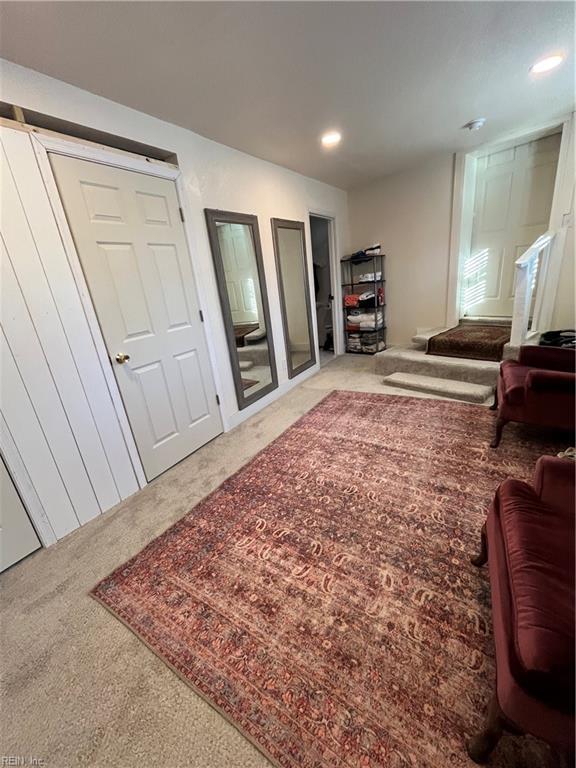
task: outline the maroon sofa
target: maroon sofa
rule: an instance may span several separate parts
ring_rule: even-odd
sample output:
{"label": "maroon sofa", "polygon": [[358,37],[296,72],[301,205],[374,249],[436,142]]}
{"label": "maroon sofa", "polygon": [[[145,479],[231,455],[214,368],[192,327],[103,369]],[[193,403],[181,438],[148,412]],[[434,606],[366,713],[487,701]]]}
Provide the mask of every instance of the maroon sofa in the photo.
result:
{"label": "maroon sofa", "polygon": [[574,504],[576,464],[573,460],[542,456],[536,463],[534,486],[510,478],[500,485],[482,531],[481,553],[471,561],[479,567],[488,560],[492,601],[492,610],[496,660],[496,687],[482,731],[467,743],[468,754],[476,763],[486,762],[504,730],[532,735],[547,741],[572,767],[574,754],[574,555],[575,515]]}
{"label": "maroon sofa", "polygon": [[506,360],[501,363],[493,409],[498,409],[495,436],[490,447],[497,447],[500,441],[503,427],[511,421],[562,429],[573,429],[575,417],[576,354],[573,349],[554,347],[524,346],[520,348],[518,360]]}

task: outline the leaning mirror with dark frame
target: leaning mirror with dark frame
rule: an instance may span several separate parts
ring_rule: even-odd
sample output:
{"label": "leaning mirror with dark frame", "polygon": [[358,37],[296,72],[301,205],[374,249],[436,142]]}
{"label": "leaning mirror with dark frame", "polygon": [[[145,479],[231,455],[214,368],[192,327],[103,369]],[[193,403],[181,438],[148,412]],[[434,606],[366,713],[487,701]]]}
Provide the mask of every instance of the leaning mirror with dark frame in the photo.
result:
{"label": "leaning mirror with dark frame", "polygon": [[277,377],[267,295],[258,226],[257,217],[252,215],[205,209],[206,220],[213,258],[239,408],[243,409],[277,387]]}
{"label": "leaning mirror with dark frame", "polygon": [[279,284],[280,299],[282,312],[289,378],[292,378],[315,364],[316,360],[306,255],[304,222],[293,221],[275,218],[271,220]]}

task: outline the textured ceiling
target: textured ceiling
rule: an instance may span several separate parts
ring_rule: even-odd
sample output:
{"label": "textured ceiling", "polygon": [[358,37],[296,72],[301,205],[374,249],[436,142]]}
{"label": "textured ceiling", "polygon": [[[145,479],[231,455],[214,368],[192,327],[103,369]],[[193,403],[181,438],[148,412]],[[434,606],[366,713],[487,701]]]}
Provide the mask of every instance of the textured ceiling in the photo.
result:
{"label": "textured ceiling", "polygon": [[[310,2],[306,3],[44,2],[1,3],[0,14],[2,57],[187,128],[215,140],[346,189],[415,164],[430,155],[473,146],[562,117],[574,107],[574,5],[569,2]],[[537,59],[560,50],[568,56],[562,68],[537,78],[527,68]],[[344,138],[337,150],[327,151],[320,146],[319,135],[328,128],[339,128]],[[487,118],[486,128],[471,135],[460,126],[478,115]]]}

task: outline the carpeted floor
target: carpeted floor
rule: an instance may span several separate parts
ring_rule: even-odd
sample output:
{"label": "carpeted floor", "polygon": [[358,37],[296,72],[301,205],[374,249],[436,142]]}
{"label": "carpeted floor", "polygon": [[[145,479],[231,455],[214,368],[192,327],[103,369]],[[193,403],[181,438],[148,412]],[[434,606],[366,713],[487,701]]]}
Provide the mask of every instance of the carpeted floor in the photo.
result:
{"label": "carpeted floor", "polygon": [[[1,574],[1,662],[3,702],[0,754],[37,757],[49,768],[164,766],[168,768],[269,768],[270,762],[241,734],[175,674],[131,632],[88,595],[93,585],[146,546],[335,388],[398,395],[399,391],[382,385],[381,378],[373,373],[373,358],[342,355],[317,374],[227,434],[223,434],[148,485],[140,492],[47,549],[40,550]],[[514,464],[508,466],[509,440],[525,434],[521,427],[510,425],[497,454],[504,463],[505,471],[512,475]],[[507,733],[492,762],[502,766],[501,757],[519,740]],[[485,594],[485,587],[479,586],[479,597]]]}
{"label": "carpeted floor", "polygon": [[[141,553],[103,580],[92,593],[176,672],[227,717],[277,765],[288,768],[407,767],[469,766],[462,742],[478,725],[494,679],[486,574],[469,564],[494,486],[508,475],[528,479],[537,456],[553,447],[515,440],[508,443],[506,460],[487,447],[494,414],[481,407],[439,401],[335,391]],[[533,741],[508,742],[495,765],[534,768],[542,766],[543,752]]]}
{"label": "carpeted floor", "polygon": [[502,361],[504,346],[510,339],[510,326],[492,324],[464,323],[431,337],[428,342],[427,353],[433,355],[493,361]]}

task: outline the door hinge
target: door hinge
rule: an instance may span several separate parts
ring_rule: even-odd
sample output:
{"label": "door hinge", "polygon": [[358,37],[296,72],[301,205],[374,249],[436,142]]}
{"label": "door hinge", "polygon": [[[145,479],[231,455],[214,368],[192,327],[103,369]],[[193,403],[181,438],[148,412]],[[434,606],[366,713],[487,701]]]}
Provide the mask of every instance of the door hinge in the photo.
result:
{"label": "door hinge", "polygon": [[185,220],[184,213],[182,207],[179,207],[179,211],[181,220],[183,223]]}
{"label": "door hinge", "polygon": [[216,394],[216,401],[219,406],[220,404],[220,399],[218,394]]}
{"label": "door hinge", "polygon": [[202,310],[199,310],[199,314],[201,322],[204,323],[204,318]]}

